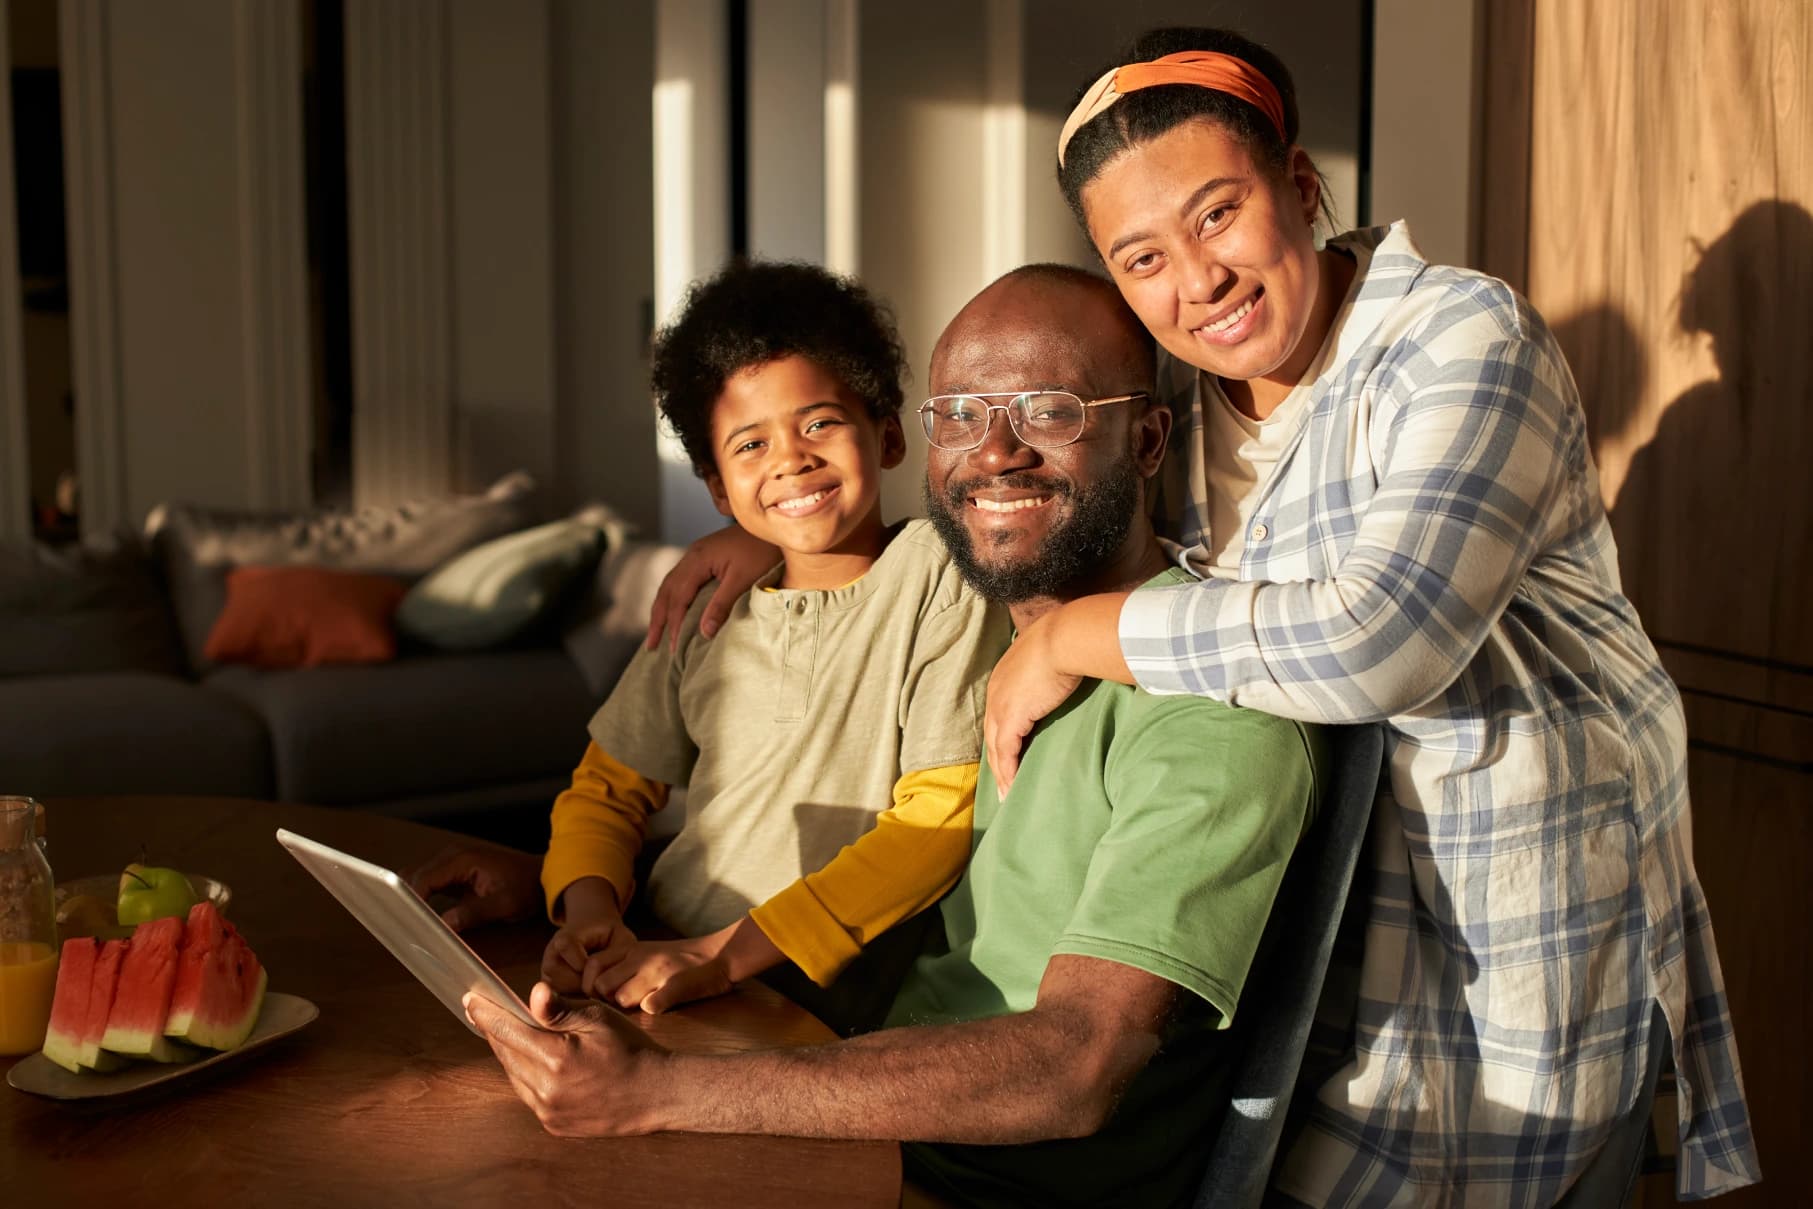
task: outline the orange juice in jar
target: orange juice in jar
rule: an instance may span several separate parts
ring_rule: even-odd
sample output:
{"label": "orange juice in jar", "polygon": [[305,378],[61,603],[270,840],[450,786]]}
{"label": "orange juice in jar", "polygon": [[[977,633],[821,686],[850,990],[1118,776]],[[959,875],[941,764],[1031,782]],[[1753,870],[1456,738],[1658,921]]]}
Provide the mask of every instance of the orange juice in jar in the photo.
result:
{"label": "orange juice in jar", "polygon": [[34,941],[0,941],[0,1055],[16,1055],[30,1053],[40,1049],[44,1043],[54,990],[57,956],[48,944]]}
{"label": "orange juice in jar", "polygon": [[54,991],[57,946],[53,878],[36,831],[38,804],[28,797],[0,796],[0,1056],[30,1053],[43,1045]]}

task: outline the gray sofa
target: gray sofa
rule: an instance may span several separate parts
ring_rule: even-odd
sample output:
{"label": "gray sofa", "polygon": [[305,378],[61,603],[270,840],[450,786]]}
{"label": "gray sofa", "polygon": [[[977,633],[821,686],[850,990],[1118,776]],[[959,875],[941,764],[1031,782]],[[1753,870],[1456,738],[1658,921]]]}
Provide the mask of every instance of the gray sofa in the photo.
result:
{"label": "gray sofa", "polygon": [[200,652],[224,600],[225,573],[235,565],[294,563],[378,571],[414,580],[461,551],[542,520],[533,485],[516,475],[483,494],[394,509],[272,517],[169,505],[154,511],[146,532],[55,550],[26,542],[0,543],[0,791],[40,797],[111,794],[207,794],[361,808],[435,823],[529,847],[545,842],[547,808],[584,750],[586,722],[636,647],[655,585],[679,551],[634,541],[606,515],[607,553],[558,619],[502,649],[449,653],[405,646],[393,662],[273,671],[211,664]]}

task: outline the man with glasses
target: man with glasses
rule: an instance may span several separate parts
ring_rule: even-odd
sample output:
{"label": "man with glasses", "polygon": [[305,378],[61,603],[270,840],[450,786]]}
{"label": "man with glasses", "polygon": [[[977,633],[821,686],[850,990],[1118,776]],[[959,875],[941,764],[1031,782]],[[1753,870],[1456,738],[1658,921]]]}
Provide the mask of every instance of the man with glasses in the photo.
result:
{"label": "man with glasses", "polygon": [[[828,1047],[721,1056],[668,1054],[603,1007],[558,1005],[546,985],[534,988],[530,1007],[555,1033],[534,1033],[478,998],[467,1009],[546,1128],[558,1134],[629,1134],[671,1129],[909,1140],[908,1174],[922,1190],[966,1204],[1177,1204],[1191,1201],[1215,1123],[1225,1108],[1226,1033],[1287,862],[1313,812],[1323,776],[1321,738],[1309,727],[1192,696],[1163,697],[1099,682],[1078,692],[1034,733],[1011,792],[1001,800],[985,767],[978,790],[972,864],[941,907],[946,944],[918,960],[882,1031]],[[929,442],[926,507],[967,578],[1025,625],[1059,603],[1116,588],[1181,581],[1151,531],[1143,496],[1162,459],[1171,417],[1152,401],[1153,342],[1107,282],[1073,269],[1034,265],[985,289],[950,323],[932,356],[932,397],[921,410]]]}

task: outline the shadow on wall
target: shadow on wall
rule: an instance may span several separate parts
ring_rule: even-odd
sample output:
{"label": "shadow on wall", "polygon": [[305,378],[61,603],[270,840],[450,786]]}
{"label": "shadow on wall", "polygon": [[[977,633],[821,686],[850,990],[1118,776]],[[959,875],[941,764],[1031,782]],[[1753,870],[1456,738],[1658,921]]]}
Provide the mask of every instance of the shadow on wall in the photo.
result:
{"label": "shadow on wall", "polygon": [[1589,308],[1558,323],[1554,329],[1588,404],[1589,439],[1602,468],[1608,509],[1673,513],[1684,508],[1705,517],[1729,506],[1736,477],[1755,470],[1755,454],[1777,440],[1792,443],[1813,402],[1813,335],[1806,322],[1813,309],[1813,214],[1793,203],[1771,200],[1750,205],[1698,258],[1683,280],[1675,317],[1681,336],[1709,338],[1718,376],[1695,384],[1660,409],[1653,437],[1641,433],[1641,398],[1647,376],[1645,348],[1631,322],[1613,306]]}
{"label": "shadow on wall", "polygon": [[1632,453],[1617,507],[1674,515],[1714,516],[1731,506],[1740,477],[1755,472],[1758,454],[1777,441],[1793,443],[1792,430],[1807,421],[1804,412],[1813,398],[1813,352],[1806,320],[1813,308],[1813,215],[1791,202],[1767,201],[1750,206],[1700,256],[1683,281],[1676,317],[1681,334],[1709,338],[1718,376],[1695,384],[1665,406],[1654,437]]}
{"label": "shadow on wall", "polygon": [[1632,322],[1617,307],[1602,305],[1581,310],[1554,324],[1552,330],[1568,362],[1585,407],[1589,444],[1600,471],[1601,486],[1608,510],[1614,506],[1627,468],[1630,444],[1639,440],[1634,430],[1640,417],[1642,393],[1648,378],[1647,352]]}
{"label": "shadow on wall", "polygon": [[[1756,699],[1780,691],[1797,704],[1805,687],[1765,689],[1762,667],[1799,675],[1813,665],[1813,634],[1799,621],[1813,586],[1813,499],[1804,485],[1813,451],[1813,277],[1813,215],[1800,205],[1773,199],[1752,204],[1686,264],[1673,305],[1595,306],[1561,320],[1553,329],[1580,386],[1604,499],[1615,529],[1623,590],[1657,645],[1739,660],[1717,675],[1737,678],[1723,690]],[[1779,719],[1763,729],[1774,736]]]}

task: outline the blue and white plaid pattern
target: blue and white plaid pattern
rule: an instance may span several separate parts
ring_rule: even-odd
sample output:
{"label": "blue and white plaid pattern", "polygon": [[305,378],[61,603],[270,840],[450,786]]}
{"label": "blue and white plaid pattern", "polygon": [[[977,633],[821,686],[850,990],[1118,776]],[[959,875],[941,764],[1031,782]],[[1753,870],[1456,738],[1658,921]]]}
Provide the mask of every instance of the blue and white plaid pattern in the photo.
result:
{"label": "blue and white plaid pattern", "polygon": [[[1623,594],[1573,379],[1542,320],[1504,284],[1476,273],[1427,265],[1400,224],[1336,240],[1359,259],[1359,277],[1293,439],[1245,534],[1240,577],[1137,593],[1121,616],[1122,647],[1140,684],[1155,692],[1196,693],[1295,719],[1388,723],[1387,767],[1373,824],[1374,859],[1351,1060],[1327,1083],[1282,1176],[1283,1190],[1312,1204],[1547,1207],[1559,1197],[1633,1103],[1645,1066],[1652,1001],[1670,1023],[1681,1099],[1679,1195],[1701,1198],[1755,1181],[1759,1172],[1710,921],[1691,858],[1683,717],[1679,697]],[[1172,361],[1164,374],[1178,425],[1162,488],[1187,567],[1207,571],[1202,375]]]}

